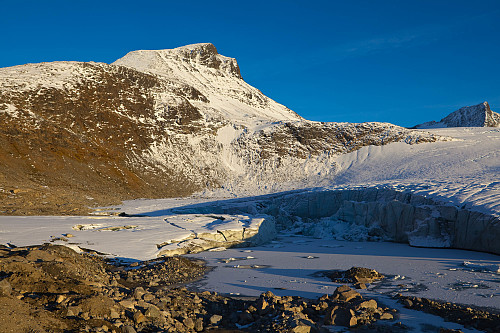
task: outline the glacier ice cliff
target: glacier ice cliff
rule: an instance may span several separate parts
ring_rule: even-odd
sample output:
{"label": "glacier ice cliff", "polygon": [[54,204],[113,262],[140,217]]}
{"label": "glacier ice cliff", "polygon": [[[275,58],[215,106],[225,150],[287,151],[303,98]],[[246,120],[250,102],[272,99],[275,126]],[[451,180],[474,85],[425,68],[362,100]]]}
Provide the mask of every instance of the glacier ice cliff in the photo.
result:
{"label": "glacier ice cliff", "polygon": [[[409,192],[380,187],[366,188],[336,189],[295,191],[250,198],[236,199],[189,206],[173,209],[177,213],[197,213],[206,214],[210,213],[239,214],[263,214],[272,216],[276,222],[276,227],[283,231],[290,230],[304,234],[306,230],[315,224],[324,223],[325,219],[349,226],[350,239],[354,239],[356,230],[363,230],[369,236],[358,240],[386,240],[424,247],[444,247],[488,252],[500,254],[500,221],[498,217],[464,207],[458,207],[449,203]],[[332,227],[330,236],[334,239],[336,230]],[[328,236],[323,233],[320,237]]]}

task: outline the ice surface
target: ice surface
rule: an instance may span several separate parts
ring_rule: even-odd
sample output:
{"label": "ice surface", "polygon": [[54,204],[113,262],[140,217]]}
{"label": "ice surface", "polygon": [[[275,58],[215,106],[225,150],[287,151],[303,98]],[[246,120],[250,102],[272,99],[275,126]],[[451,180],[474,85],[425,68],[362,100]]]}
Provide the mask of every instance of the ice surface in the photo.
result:
{"label": "ice surface", "polygon": [[[161,216],[147,217],[94,216],[90,217],[36,217],[0,216],[0,243],[21,246],[52,242],[56,244],[76,246],[82,249],[91,249],[110,256],[146,260],[163,255],[169,255],[200,251],[218,247],[225,244],[232,245],[244,242],[251,244],[261,244],[275,237],[276,231],[272,217],[251,217],[239,215],[193,215],[189,214],[181,215],[170,214]],[[73,236],[69,238],[63,236],[69,233]]]}
{"label": "ice surface", "polygon": [[467,269],[474,271],[483,272],[500,273],[500,264],[493,264],[475,263],[467,261],[464,261],[461,265]]}
{"label": "ice surface", "polygon": [[[270,290],[277,295],[297,295],[309,298],[315,298],[325,294],[331,294],[339,284],[312,273],[327,270],[345,270],[354,266],[372,268],[389,277],[400,277],[370,284],[367,290],[358,290],[365,297],[373,297],[383,304],[397,308],[401,311],[401,319],[405,325],[414,326],[417,332],[422,330],[420,325],[427,322],[442,327],[449,325],[441,319],[403,308],[388,296],[398,293],[443,300],[465,304],[490,307],[500,309],[500,284],[495,279],[499,276],[490,272],[476,272],[465,270],[451,270],[461,266],[465,260],[484,265],[500,265],[500,257],[491,254],[449,249],[432,249],[414,248],[407,245],[384,242],[363,242],[328,240],[301,236],[280,236],[277,240],[282,247],[276,248],[271,244],[247,249],[252,251],[251,263],[246,260],[234,261],[230,264],[225,263],[226,259],[242,257],[246,254],[243,249],[229,249],[223,252],[206,252],[188,256],[207,260],[208,264],[215,267],[205,279],[192,285],[201,289],[245,296],[257,296],[261,293]],[[487,285],[488,289],[466,288],[457,291],[450,287],[458,281],[465,281],[470,284]],[[258,266],[252,269],[239,269],[249,265]],[[461,326],[452,323],[456,329]]]}

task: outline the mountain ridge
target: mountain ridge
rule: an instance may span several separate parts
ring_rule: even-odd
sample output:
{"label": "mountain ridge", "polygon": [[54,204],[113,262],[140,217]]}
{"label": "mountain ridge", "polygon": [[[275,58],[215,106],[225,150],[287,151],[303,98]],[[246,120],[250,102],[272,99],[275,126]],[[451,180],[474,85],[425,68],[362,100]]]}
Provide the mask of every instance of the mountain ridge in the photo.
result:
{"label": "mountain ridge", "polygon": [[208,189],[228,188],[235,193],[241,190],[269,192],[292,186],[312,186],[334,178],[336,170],[335,156],[369,145],[382,145],[394,142],[419,143],[440,140],[439,136],[382,123],[324,123],[305,120],[294,112],[264,95],[242,80],[236,61],[220,55],[212,44],[196,44],[171,50],[149,51],[133,51],[113,64],[73,62],[61,62],[30,64],[0,69],[0,193],[3,205],[0,209],[0,214],[84,214],[88,206],[103,205],[127,199],[185,196]]}

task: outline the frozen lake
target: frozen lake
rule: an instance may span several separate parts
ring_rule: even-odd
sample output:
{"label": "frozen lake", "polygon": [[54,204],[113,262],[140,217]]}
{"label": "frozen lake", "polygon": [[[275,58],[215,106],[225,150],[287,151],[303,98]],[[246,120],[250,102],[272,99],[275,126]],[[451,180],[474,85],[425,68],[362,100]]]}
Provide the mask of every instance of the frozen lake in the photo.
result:
{"label": "frozen lake", "polygon": [[500,257],[496,255],[469,251],[447,249],[417,248],[402,244],[382,242],[354,242],[318,239],[292,236],[280,236],[277,240],[267,245],[249,248],[229,249],[219,252],[205,252],[187,256],[203,259],[214,268],[204,279],[190,286],[200,290],[214,291],[231,296],[257,296],[268,290],[279,296],[288,295],[296,295],[308,298],[316,298],[326,294],[331,294],[339,284],[313,273],[325,270],[345,270],[354,266],[371,268],[386,275],[390,279],[372,284],[365,290],[358,290],[365,297],[375,298],[378,302],[399,310],[399,321],[417,331],[438,331],[440,327],[460,329],[464,332],[478,332],[454,323],[445,322],[442,318],[405,308],[390,297],[397,293],[472,305],[490,307],[500,311],[500,274],[492,271],[475,271],[468,266],[464,266],[464,262],[474,263],[476,269],[484,265],[490,265],[492,269],[500,267]]}

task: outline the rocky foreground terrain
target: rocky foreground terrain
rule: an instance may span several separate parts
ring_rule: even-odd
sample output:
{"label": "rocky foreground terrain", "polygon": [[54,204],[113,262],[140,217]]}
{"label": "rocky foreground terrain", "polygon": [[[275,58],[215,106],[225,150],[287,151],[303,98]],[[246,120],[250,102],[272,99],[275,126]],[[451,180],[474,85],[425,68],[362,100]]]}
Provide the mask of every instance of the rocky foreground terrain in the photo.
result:
{"label": "rocky foreground terrain", "polygon": [[[215,293],[190,291],[183,287],[183,283],[201,278],[207,269],[203,264],[180,257],[175,257],[125,264],[118,262],[107,262],[90,253],[79,254],[67,247],[47,244],[40,246],[9,248],[3,245],[0,249],[0,332],[157,332],[324,332],[329,325],[350,327],[369,332],[405,332],[406,328],[398,319],[398,311],[388,308],[373,299],[364,299],[355,288],[363,289],[368,284],[384,276],[370,269],[354,268],[344,273],[331,275],[331,279],[340,279],[342,283],[352,283],[356,286],[341,285],[333,293],[314,300],[288,296],[279,297],[268,291],[255,299],[238,299],[221,296]],[[500,327],[500,315],[452,304],[411,297],[401,297],[404,306],[433,313],[454,321],[489,332],[496,332]]]}

